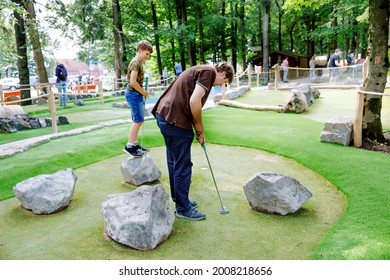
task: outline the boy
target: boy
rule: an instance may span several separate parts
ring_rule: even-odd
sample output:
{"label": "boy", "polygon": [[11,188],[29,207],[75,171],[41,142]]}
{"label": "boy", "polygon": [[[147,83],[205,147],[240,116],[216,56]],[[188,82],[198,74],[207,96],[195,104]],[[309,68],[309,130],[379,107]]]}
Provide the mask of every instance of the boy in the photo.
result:
{"label": "boy", "polygon": [[205,214],[197,210],[197,201],[189,201],[189,193],[192,173],[191,148],[194,136],[201,144],[206,142],[202,117],[202,108],[206,101],[213,86],[222,85],[226,83],[230,84],[233,80],[234,72],[233,67],[225,61],[214,66],[202,65],[194,66],[182,73],[168,88],[159,99],[151,112],[155,117],[165,142],[171,194],[172,199],[176,205],[176,217],[192,220],[201,220],[206,218]]}
{"label": "boy", "polygon": [[143,64],[150,56],[153,51],[152,45],[147,40],[142,40],[137,45],[136,51],[137,51],[136,55],[129,64],[127,74],[127,82],[128,82],[125,94],[127,102],[130,108],[133,122],[131,125],[129,133],[128,142],[124,148],[123,151],[139,159],[145,152],[149,152],[149,149],[147,149],[138,144],[138,133],[140,128],[144,121],[144,109],[145,99],[148,98],[148,92],[143,89],[144,71]]}

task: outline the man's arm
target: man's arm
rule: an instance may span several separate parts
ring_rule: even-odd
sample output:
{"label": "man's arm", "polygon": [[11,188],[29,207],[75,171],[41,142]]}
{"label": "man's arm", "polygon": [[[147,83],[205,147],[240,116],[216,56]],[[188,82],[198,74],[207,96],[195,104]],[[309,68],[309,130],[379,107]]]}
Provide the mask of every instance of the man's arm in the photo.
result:
{"label": "man's arm", "polygon": [[196,137],[199,142],[201,143],[205,142],[204,129],[203,123],[202,120],[202,97],[205,95],[206,91],[203,87],[197,84],[190,99],[190,107],[194,122],[193,123],[196,133]]}

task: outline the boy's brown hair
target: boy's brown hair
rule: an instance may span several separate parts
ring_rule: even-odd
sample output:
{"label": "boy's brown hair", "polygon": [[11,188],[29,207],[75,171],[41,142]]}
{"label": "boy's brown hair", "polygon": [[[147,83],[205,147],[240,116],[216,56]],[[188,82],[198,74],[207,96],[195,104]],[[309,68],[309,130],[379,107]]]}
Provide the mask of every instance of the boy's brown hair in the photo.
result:
{"label": "boy's brown hair", "polygon": [[141,40],[143,41],[138,42],[136,49],[136,51],[141,50],[146,50],[150,52],[151,53],[153,52],[153,48],[151,44],[146,40]]}
{"label": "boy's brown hair", "polygon": [[231,84],[233,80],[234,74],[234,70],[233,66],[226,62],[221,62],[217,64],[216,63],[215,67],[214,67],[217,72],[225,72],[225,78],[228,78],[229,80],[229,84]]}

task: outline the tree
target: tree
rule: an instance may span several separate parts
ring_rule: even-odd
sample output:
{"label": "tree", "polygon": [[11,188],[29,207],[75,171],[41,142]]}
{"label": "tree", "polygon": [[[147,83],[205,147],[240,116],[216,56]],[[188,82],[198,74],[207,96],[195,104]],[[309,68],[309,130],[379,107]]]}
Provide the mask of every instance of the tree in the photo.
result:
{"label": "tree", "polygon": [[267,85],[269,81],[269,74],[268,76],[269,68],[269,31],[270,11],[270,0],[263,0],[263,47],[262,45],[263,53],[263,85]]}
{"label": "tree", "polygon": [[[38,26],[38,22],[36,16],[34,4],[31,0],[22,0],[22,4],[27,12],[27,17],[26,24],[29,35],[30,40],[33,48],[33,57],[37,67],[37,72],[39,79],[40,83],[48,84],[48,77],[45,65],[44,57],[42,51],[41,43],[39,35]],[[46,86],[42,89],[46,92]]]}
{"label": "tree", "polygon": [[122,81],[121,77],[122,73],[121,46],[120,48],[121,43],[120,30],[120,9],[119,0],[112,0],[113,22],[114,45],[114,50],[115,72],[115,76],[118,82],[116,83],[115,84],[115,89],[123,87],[122,86]]}
{"label": "tree", "polygon": [[[368,76],[364,82],[363,87],[364,91],[383,93],[384,91],[387,80],[387,74],[389,66],[389,59],[388,55],[389,45],[389,18],[390,12],[388,0],[369,0],[369,31],[368,62]],[[365,98],[363,114],[363,139],[367,139],[383,141],[384,139],[381,120],[382,98],[381,96],[373,95],[365,95]]]}
{"label": "tree", "polygon": [[[26,33],[23,15],[22,16],[16,8],[13,13],[16,20],[14,25],[15,31],[15,36],[17,48],[18,60],[17,64],[19,73],[20,83],[22,85],[28,85],[30,84],[27,53],[27,46]],[[21,86],[21,99],[26,99],[31,98],[30,90],[29,86]],[[31,100],[27,101],[23,101],[22,105],[30,105],[32,104]]]}

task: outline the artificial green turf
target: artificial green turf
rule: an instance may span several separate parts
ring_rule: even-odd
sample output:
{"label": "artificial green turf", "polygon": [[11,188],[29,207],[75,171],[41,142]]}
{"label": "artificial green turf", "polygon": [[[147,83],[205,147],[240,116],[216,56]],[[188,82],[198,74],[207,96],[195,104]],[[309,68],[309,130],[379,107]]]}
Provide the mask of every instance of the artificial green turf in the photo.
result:
{"label": "artificial green turf", "polygon": [[[121,184],[123,178],[120,172],[120,164],[128,155],[123,154],[74,170],[78,177],[74,196],[70,206],[61,212],[52,215],[40,216],[23,209],[15,198],[0,202],[0,218],[5,234],[0,237],[1,244],[0,259],[139,259],[143,260],[164,259],[224,259],[239,259],[243,260],[258,259],[309,259],[316,245],[324,237],[331,226],[337,222],[345,207],[345,197],[323,178],[293,161],[257,150],[235,147],[207,144],[208,153],[224,204],[231,212],[225,216],[219,213],[220,206],[204,153],[199,144],[194,144],[192,149],[193,173],[190,198],[199,202],[199,209],[207,214],[207,220],[196,222],[179,219],[175,219],[171,236],[154,250],[147,252],[138,251],[104,238],[103,234],[104,230],[101,212],[101,204],[109,194],[133,191],[128,186]],[[313,193],[313,197],[302,206],[296,213],[284,216],[259,213],[251,210],[243,191],[244,184],[256,173],[268,171],[285,174],[296,179]],[[152,148],[151,157],[161,169],[163,175],[160,182],[168,193],[169,187],[164,147]],[[25,244],[27,232],[30,241]]]}
{"label": "artificial green turf", "polygon": [[[259,112],[220,107],[204,112],[207,141],[228,146],[241,146],[264,150],[290,158],[315,171],[333,184],[345,194],[348,200],[348,207],[340,220],[316,246],[310,258],[319,259],[390,259],[390,236],[388,228],[390,219],[389,202],[390,177],[386,176],[388,170],[389,155],[333,144],[319,142],[319,136],[324,123],[317,120],[332,112],[331,108],[326,108],[323,115],[319,105],[329,100],[321,99],[310,108],[309,112],[301,115],[291,114],[280,114],[272,112]],[[14,183],[49,170],[53,172],[66,167],[78,168],[119,154],[118,149],[126,141],[128,129],[127,125],[110,129],[105,133],[94,131],[79,136],[67,137],[55,140],[24,153],[0,160],[0,190],[2,199],[12,196],[11,190]],[[145,135],[145,143],[149,146],[162,146],[162,139],[154,122],[146,122]],[[348,106],[355,106],[352,100]],[[315,113],[312,117],[310,111]]]}

